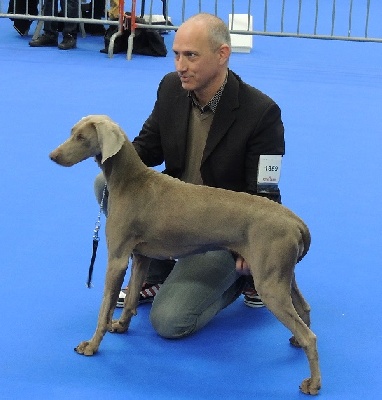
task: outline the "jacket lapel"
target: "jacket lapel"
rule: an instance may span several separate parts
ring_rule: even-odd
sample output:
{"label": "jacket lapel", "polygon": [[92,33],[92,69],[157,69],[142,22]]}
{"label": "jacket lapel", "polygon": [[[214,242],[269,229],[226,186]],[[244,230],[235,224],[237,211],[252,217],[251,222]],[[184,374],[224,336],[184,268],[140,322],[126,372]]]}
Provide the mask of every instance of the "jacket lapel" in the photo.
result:
{"label": "jacket lapel", "polygon": [[177,150],[172,155],[177,158],[172,161],[178,166],[179,170],[183,170],[186,157],[186,148],[187,142],[188,126],[190,115],[190,100],[187,91],[182,89],[178,96],[176,96],[175,102],[173,108],[174,115],[177,115],[176,124],[175,128],[170,130],[174,133],[173,141]]}

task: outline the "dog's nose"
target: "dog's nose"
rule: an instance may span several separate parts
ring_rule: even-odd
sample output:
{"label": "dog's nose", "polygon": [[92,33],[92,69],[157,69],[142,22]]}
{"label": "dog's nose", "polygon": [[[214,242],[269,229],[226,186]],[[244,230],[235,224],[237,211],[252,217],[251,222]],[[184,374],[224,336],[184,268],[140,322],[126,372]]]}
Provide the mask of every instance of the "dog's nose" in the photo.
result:
{"label": "dog's nose", "polygon": [[52,161],[57,162],[58,154],[56,151],[52,151],[49,155],[49,157]]}

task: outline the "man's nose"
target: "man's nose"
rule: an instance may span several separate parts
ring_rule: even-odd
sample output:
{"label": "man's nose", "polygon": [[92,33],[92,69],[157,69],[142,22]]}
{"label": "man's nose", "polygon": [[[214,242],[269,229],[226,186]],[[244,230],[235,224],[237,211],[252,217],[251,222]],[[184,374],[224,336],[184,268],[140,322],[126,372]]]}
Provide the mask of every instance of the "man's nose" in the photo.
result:
{"label": "man's nose", "polygon": [[175,63],[176,70],[179,72],[183,72],[187,70],[187,65],[185,57],[184,57],[180,55],[176,58]]}

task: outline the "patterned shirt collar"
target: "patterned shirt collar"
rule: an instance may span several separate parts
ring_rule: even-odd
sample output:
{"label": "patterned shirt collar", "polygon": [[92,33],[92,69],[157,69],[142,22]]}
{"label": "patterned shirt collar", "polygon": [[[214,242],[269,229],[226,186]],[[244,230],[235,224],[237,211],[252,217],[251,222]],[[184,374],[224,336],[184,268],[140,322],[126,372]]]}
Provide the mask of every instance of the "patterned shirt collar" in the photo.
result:
{"label": "patterned shirt collar", "polygon": [[188,91],[188,96],[192,99],[193,105],[197,107],[200,111],[202,113],[207,112],[205,111],[211,110],[214,114],[216,110],[219,102],[222,96],[225,86],[227,82],[228,74],[227,74],[225,79],[222,85],[208,103],[203,107],[200,105],[193,91]]}

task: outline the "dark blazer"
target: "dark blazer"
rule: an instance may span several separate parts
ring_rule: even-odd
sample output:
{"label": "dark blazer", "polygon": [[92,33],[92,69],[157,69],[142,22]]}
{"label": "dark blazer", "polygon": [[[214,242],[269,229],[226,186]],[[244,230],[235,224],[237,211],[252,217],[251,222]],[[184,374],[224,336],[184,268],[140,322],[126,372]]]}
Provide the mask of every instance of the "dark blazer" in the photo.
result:
{"label": "dark blazer", "polygon": [[[259,156],[263,154],[278,154],[283,155],[285,151],[284,134],[280,108],[273,100],[258,90],[245,83],[233,72],[229,71],[227,82],[216,110],[208,136],[201,164],[201,174],[204,185],[257,194],[257,171]],[[145,164],[151,167],[159,165],[165,162],[165,173],[178,178],[182,175],[185,164],[188,124],[191,106],[191,101],[187,91],[183,89],[178,74],[174,72],[166,75],[159,84],[156,101],[152,113],[145,122],[139,135],[134,139],[133,143],[139,155]],[[275,201],[280,201],[279,192],[272,197]]]}

